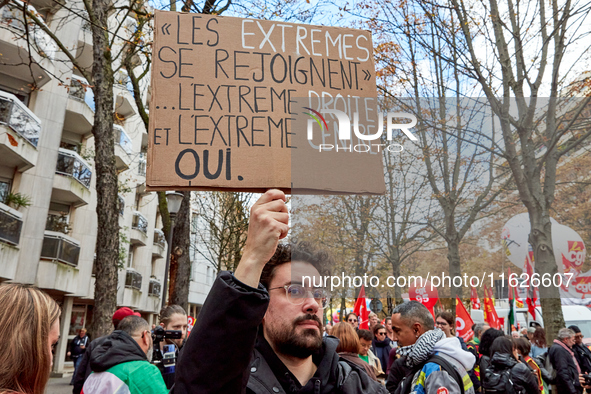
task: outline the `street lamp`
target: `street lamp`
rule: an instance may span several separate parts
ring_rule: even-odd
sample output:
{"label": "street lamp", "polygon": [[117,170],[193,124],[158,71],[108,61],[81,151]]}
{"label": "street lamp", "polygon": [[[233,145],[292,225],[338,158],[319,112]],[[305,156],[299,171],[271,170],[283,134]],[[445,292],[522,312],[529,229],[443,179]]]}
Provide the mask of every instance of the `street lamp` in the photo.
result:
{"label": "street lamp", "polygon": [[166,300],[170,260],[175,218],[180,208],[182,201],[184,197],[182,193],[168,191],[166,193],[167,205],[170,217],[170,227],[169,234],[167,242],[167,253],[165,269],[164,280],[163,292],[162,297],[162,308],[165,308]]}

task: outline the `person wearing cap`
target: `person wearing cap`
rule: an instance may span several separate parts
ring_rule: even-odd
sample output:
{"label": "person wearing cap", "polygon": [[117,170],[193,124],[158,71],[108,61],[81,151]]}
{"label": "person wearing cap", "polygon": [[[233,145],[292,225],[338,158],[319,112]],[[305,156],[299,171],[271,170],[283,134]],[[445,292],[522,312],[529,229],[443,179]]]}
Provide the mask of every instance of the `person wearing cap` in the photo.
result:
{"label": "person wearing cap", "polygon": [[578,326],[574,325],[567,327],[572,330],[575,334],[574,339],[575,339],[575,343],[572,348],[582,373],[587,374],[591,372],[591,352],[587,346],[583,344],[583,338],[584,336]]}
{"label": "person wearing cap", "polygon": [[[101,345],[108,336],[104,336],[94,340],[88,344],[86,350],[81,359],[73,377],[73,394],[81,394],[83,386],[86,380],[92,371],[90,365],[90,359],[93,349],[95,349]],[[115,330],[117,330],[120,322],[127,316],[141,316],[140,314],[127,307],[121,307],[113,314],[112,321]]]}

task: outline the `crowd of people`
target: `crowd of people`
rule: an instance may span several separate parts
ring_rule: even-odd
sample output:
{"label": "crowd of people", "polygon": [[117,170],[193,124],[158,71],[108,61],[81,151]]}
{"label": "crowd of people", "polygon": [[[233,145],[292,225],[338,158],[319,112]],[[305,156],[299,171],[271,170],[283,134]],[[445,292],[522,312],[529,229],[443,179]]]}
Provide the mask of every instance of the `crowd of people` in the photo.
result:
{"label": "crowd of people", "polygon": [[[160,325],[152,328],[139,314],[126,307],[118,309],[113,316],[113,332],[91,341],[82,329],[71,343],[68,354],[74,361],[73,394],[256,393],[344,393],[448,394],[495,393],[548,393],[551,388],[555,394],[581,394],[586,388],[590,393],[591,352],[583,343],[583,335],[576,325],[560,329],[549,348],[543,327],[531,328],[508,335],[485,324],[473,325],[474,336],[467,344],[455,334],[455,317],[446,310],[434,316],[422,303],[411,301],[395,306],[391,316],[381,319],[373,312],[369,317],[369,330],[359,329],[360,317],[352,313],[333,326],[323,324],[327,295],[324,289],[304,287],[303,277],[320,276],[331,261],[330,255],[305,242],[279,243],[287,234],[289,218],[283,192],[272,190],[265,193],[252,208],[247,240],[241,261],[234,273],[222,272],[215,281],[191,333],[187,337],[187,314],[179,305],[169,305],[160,312]],[[53,349],[59,339],[60,308],[51,297],[35,287],[4,283],[0,288],[0,349],[5,361],[0,364],[0,394],[43,394],[51,370]]]}

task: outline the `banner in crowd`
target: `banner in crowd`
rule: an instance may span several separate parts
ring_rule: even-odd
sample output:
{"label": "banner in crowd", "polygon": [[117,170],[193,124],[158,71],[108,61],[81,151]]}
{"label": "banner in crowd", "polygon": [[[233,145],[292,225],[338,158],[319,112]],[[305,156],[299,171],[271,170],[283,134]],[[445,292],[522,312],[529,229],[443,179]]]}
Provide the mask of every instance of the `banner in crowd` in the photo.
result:
{"label": "banner in crowd", "polygon": [[365,295],[365,290],[363,286],[362,286],[355,304],[353,313],[355,313],[358,317],[359,329],[369,329],[369,311],[367,307],[367,303]]}
{"label": "banner in crowd", "polygon": [[439,299],[438,296],[437,288],[432,286],[429,281],[425,281],[423,287],[409,286],[409,299],[412,300],[417,301],[425,305],[430,312],[435,317],[434,311],[434,307]]}

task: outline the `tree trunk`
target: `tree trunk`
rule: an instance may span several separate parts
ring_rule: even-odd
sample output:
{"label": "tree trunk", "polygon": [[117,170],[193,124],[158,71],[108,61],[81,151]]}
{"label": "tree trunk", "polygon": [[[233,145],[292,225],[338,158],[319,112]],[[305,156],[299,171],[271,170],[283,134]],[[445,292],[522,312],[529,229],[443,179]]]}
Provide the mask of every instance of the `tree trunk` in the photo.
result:
{"label": "tree trunk", "polygon": [[96,278],[94,296],[95,303],[92,329],[94,337],[99,337],[107,334],[113,329],[112,322],[112,316],[116,309],[117,299],[119,240],[118,207],[117,209],[118,184],[114,153],[113,112],[113,77],[111,53],[109,49],[108,26],[107,22],[109,2],[102,0],[93,0],[93,11],[95,19],[93,26],[93,89],[95,100],[95,110],[93,131],[96,152],[95,161],[97,204],[96,210],[98,223],[96,249]]}
{"label": "tree trunk", "polygon": [[455,316],[456,312],[456,306],[455,301],[456,297],[462,298],[462,286],[457,287],[453,285],[453,279],[456,277],[461,277],[460,255],[459,252],[459,242],[454,237],[447,242],[448,250],[447,256],[449,265],[449,275],[452,281],[451,286],[450,293],[450,308],[453,315]]}
{"label": "tree trunk", "polygon": [[172,253],[175,258],[176,267],[173,274],[172,268],[170,273],[171,283],[169,295],[169,303],[180,305],[187,311],[189,304],[188,300],[189,296],[190,273],[191,269],[190,252],[190,226],[191,204],[191,191],[183,192],[184,197],[180,208],[176,217],[173,238],[173,248]]}
{"label": "tree trunk", "polygon": [[[531,227],[529,238],[529,242],[532,246],[534,253],[535,268],[541,276],[545,274],[550,274],[553,279],[558,272],[557,267],[552,246],[551,225],[549,213],[533,210],[529,212]],[[539,286],[539,292],[544,324],[548,346],[551,345],[559,330],[565,327],[559,289],[553,286]]]}

